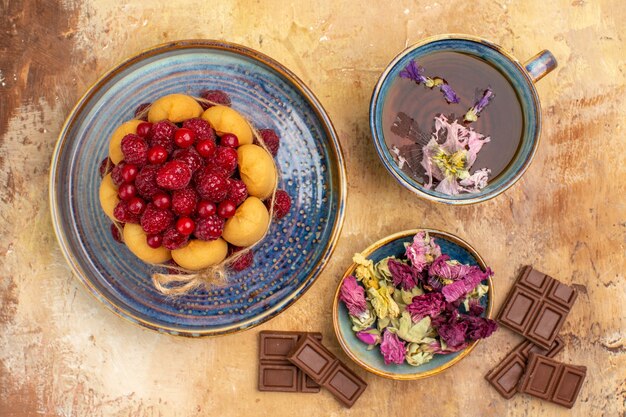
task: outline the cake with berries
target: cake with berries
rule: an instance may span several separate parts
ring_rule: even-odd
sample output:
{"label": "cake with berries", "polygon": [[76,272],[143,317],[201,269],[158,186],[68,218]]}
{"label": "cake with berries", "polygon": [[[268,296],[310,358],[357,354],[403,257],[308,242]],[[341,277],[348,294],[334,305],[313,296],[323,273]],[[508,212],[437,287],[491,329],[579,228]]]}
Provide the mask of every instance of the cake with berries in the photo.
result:
{"label": "cake with berries", "polygon": [[[102,210],[113,222],[112,232],[115,239],[124,243],[133,254],[146,263],[160,265],[172,262],[187,270],[197,271],[227,262],[229,256],[254,245],[264,237],[269,227],[271,210],[276,220],[288,215],[292,200],[284,190],[277,190],[278,174],[273,158],[278,153],[280,138],[271,128],[255,131],[242,115],[230,107],[231,98],[220,90],[202,91],[199,99],[183,94],[173,94],[162,97],[152,103],[143,103],[135,112],[135,118],[120,125],[111,136],[108,156],[100,166],[101,181],[99,196]],[[253,264],[252,251],[234,257],[229,266],[238,272]]]}

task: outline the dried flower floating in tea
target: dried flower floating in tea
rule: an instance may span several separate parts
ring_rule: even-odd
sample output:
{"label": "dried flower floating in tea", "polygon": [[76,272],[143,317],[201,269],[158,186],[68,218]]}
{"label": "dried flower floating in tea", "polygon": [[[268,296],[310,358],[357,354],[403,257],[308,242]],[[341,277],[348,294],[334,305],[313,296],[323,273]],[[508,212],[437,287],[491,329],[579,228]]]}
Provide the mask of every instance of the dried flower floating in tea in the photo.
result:
{"label": "dried flower floating in tea", "polygon": [[[435,118],[435,130],[428,144],[423,147],[423,156],[422,163],[429,181],[423,186],[427,189],[434,187],[434,180],[439,181],[434,190],[450,195],[454,195],[464,192],[475,192],[487,185],[489,170],[483,169],[470,174],[469,170],[471,169],[482,146],[491,139],[455,121],[451,123],[445,115],[440,115]],[[445,139],[443,143],[439,142],[441,138]]]}
{"label": "dried flower floating in tea", "polygon": [[428,88],[438,87],[443,94],[446,101],[450,104],[454,104],[459,103],[460,99],[459,98],[451,86],[441,77],[435,77],[431,78],[424,75],[424,68],[418,65],[415,60],[411,60],[407,66],[399,73],[399,77],[411,80],[418,84],[421,84]]}
{"label": "dried flower floating in tea", "polygon": [[[438,114],[434,120],[435,129],[427,143],[416,141],[416,151],[421,153],[421,165],[425,174],[424,188],[450,195],[456,195],[462,193],[475,193],[486,187],[491,173],[490,169],[484,168],[470,172],[480,150],[484,144],[490,141],[490,137],[481,134],[455,120],[450,122],[444,114]],[[429,77],[424,74],[424,68],[417,64],[416,60],[411,60],[399,74],[400,78],[407,79],[429,88],[439,87],[447,103],[451,104],[460,102],[460,98],[448,83],[441,77]],[[495,96],[493,90],[489,87],[482,91],[482,95],[464,115],[463,122],[475,122],[483,111]],[[405,153],[408,149],[414,149],[409,146],[404,146],[402,150],[394,145],[391,150],[401,170],[407,167],[413,172],[417,174],[416,167],[411,165],[410,161],[415,161],[414,157]],[[402,120],[396,120],[394,127],[397,134],[400,128],[408,134],[412,130],[420,130],[413,126],[416,122],[401,112]]]}
{"label": "dried flower floating in tea", "polygon": [[487,105],[492,101],[495,95],[489,86],[483,93],[481,97],[474,105],[474,106],[469,109],[464,116],[464,121],[469,122],[476,122],[480,114]]}

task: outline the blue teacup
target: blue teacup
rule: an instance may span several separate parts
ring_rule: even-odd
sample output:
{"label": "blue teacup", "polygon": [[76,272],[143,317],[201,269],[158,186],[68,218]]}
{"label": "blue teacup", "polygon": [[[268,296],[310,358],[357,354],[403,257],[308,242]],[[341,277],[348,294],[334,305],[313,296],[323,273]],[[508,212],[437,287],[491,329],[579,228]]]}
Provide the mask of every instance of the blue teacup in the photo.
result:
{"label": "blue teacup", "polygon": [[[406,49],[393,59],[381,76],[373,92],[370,107],[370,125],[376,149],[386,169],[405,187],[422,197],[432,201],[455,205],[473,204],[493,198],[511,187],[523,174],[530,164],[538,146],[541,126],[541,110],[538,96],[534,84],[557,66],[556,58],[548,51],[544,50],[523,64],[505,51],[499,46],[477,37],[455,34],[428,38]],[[400,168],[387,144],[382,121],[383,110],[391,85],[398,77],[400,72],[413,60],[417,60],[435,52],[458,52],[471,55],[487,62],[505,76],[517,94],[522,111],[523,127],[520,144],[508,166],[495,178],[478,192],[450,195],[426,188],[409,174]]]}

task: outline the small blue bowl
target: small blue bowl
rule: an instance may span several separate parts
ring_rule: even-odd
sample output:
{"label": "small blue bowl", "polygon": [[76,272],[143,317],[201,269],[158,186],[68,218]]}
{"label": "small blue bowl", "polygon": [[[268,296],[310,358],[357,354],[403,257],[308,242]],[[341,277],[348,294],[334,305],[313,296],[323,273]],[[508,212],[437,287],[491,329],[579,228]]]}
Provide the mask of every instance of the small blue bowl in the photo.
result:
{"label": "small blue bowl", "polygon": [[[471,352],[479,341],[474,341],[461,351],[445,355],[437,355],[428,363],[418,366],[412,366],[405,363],[401,365],[392,364],[386,365],[378,349],[367,350],[367,345],[358,339],[354,333],[347,309],[339,299],[340,289],[344,279],[353,273],[357,266],[354,262],[345,273],[336,290],[333,305],[333,323],[336,336],[342,348],[350,358],[367,371],[386,378],[398,380],[414,380],[436,375],[457,363]],[[415,234],[422,230],[428,232],[430,236],[435,238],[443,253],[462,263],[480,266],[484,271],[487,266],[481,256],[468,243],[453,235],[442,231],[429,229],[417,229],[400,232],[386,237],[373,244],[362,252],[365,257],[377,262],[389,256],[403,257],[405,253],[405,243],[412,242]],[[482,282],[489,287],[488,296],[480,301],[485,309],[481,316],[491,318],[493,309],[494,291],[492,278]]]}
{"label": "small blue bowl", "polygon": [[[398,182],[421,197],[431,201],[454,205],[463,205],[481,202],[493,198],[511,187],[523,174],[530,164],[539,144],[541,124],[541,110],[538,96],[534,84],[557,66],[555,57],[547,50],[542,51],[523,64],[499,46],[480,38],[467,35],[450,34],[428,38],[408,48],[395,57],[380,77],[372,96],[370,107],[370,127],[377,152],[384,166]],[[517,93],[522,109],[524,128],[522,139],[518,150],[506,169],[496,178],[490,181],[487,186],[478,192],[454,195],[449,195],[425,188],[417,181],[400,169],[385,141],[382,119],[385,100],[392,84],[410,61],[437,52],[459,52],[475,56],[488,62],[503,74]]]}
{"label": "small blue bowl", "polygon": [[[186,40],[157,46],[128,59],[107,73],[90,88],[73,109],[62,130],[53,156],[50,177],[50,198],[53,224],[63,253],[77,277],[97,299],[121,317],[148,328],[173,335],[196,336],[220,335],[247,329],[274,317],[296,301],[313,283],[330,257],[342,227],[346,192],[345,166],[336,134],[326,113],[311,91],[290,71],[274,60],[254,50],[227,42],[206,40]],[[107,156],[109,138],[117,126],[131,118],[137,105],[173,93],[199,94],[202,89],[220,89],[229,94],[234,108],[244,115],[258,128],[273,128],[282,139],[276,162],[281,175],[279,186],[290,194],[293,204],[289,214],[273,224],[266,238],[255,250],[255,265],[247,270],[231,275],[227,287],[199,289],[180,297],[168,297],[155,290],[151,280],[155,267],[142,262],[123,245],[114,241],[109,230],[110,222],[100,207],[98,195],[100,180],[98,169],[101,160]]]}

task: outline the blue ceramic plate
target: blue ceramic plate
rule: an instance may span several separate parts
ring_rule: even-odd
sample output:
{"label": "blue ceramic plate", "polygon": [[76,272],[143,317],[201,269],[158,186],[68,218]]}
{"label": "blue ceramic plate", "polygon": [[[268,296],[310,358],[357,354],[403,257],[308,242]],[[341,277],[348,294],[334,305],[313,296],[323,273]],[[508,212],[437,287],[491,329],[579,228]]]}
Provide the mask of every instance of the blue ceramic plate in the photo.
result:
{"label": "blue ceramic plate", "polygon": [[[352,329],[352,325],[345,305],[339,301],[339,291],[344,278],[352,274],[357,266],[353,263],[344,275],[337,288],[333,304],[333,322],[336,335],[340,344],[348,356],[364,369],[377,375],[392,379],[403,380],[419,379],[438,374],[458,362],[464,357],[468,355],[479,341],[472,342],[464,350],[446,355],[437,355],[428,363],[415,367],[407,364],[397,365],[386,365],[378,349],[367,350],[367,345],[358,339]],[[484,270],[487,266],[480,256],[468,243],[453,235],[438,230],[422,229],[427,231],[433,237],[440,246],[443,254],[448,254],[451,258],[465,264],[478,265]],[[375,243],[363,251],[364,255],[375,262],[379,261],[389,256],[404,257],[405,251],[404,243],[412,242],[414,235],[421,230],[408,230],[391,235]],[[483,297],[482,304],[485,308],[484,317],[491,317],[494,297],[492,278],[482,282],[489,286],[488,297]]]}
{"label": "blue ceramic plate", "polygon": [[[63,252],[77,277],[97,299],[123,317],[146,327],[175,335],[198,336],[224,334],[252,327],[282,312],[309,288],[328,260],[338,237],[343,219],[346,189],[345,168],[336,134],[327,115],[313,94],[294,74],[272,59],[245,47],[217,41],[191,40],[161,45],[133,57],[108,72],[81,98],[63,127],[52,161],[50,184],[51,209],[55,230]],[[258,128],[275,128],[282,140],[277,162],[281,175],[279,187],[287,190],[294,202],[289,215],[273,225],[263,244],[255,252],[255,263],[252,269],[231,276],[227,287],[206,291],[201,289],[180,298],[167,298],[154,289],[150,277],[154,269],[137,258],[124,246],[114,242],[109,230],[110,222],[100,208],[98,194],[100,180],[98,169],[101,160],[107,156],[109,137],[117,126],[131,118],[137,105],[173,93],[199,94],[202,89],[222,89],[231,96],[233,107],[244,115]]]}

